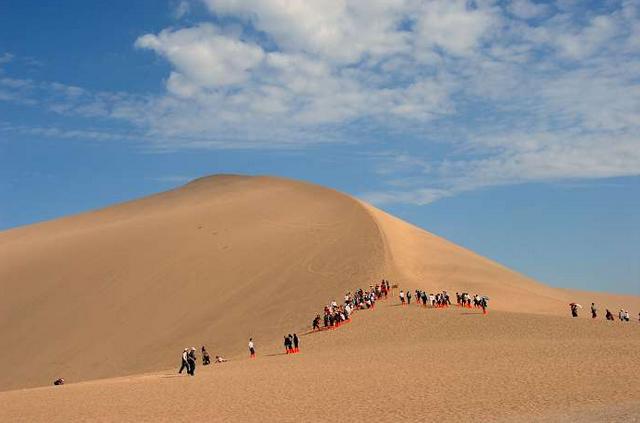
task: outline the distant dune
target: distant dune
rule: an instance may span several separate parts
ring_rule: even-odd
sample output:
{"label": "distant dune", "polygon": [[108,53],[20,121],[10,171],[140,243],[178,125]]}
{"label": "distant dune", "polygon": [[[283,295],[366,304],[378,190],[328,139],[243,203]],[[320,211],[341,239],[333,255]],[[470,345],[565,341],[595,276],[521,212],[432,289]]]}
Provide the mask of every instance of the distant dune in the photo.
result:
{"label": "distant dune", "polygon": [[603,314],[604,308],[640,311],[640,297],[569,291],[541,284],[346,195],[315,185],[271,177],[217,176],[196,180],[178,189],[96,211],[11,230],[0,232],[0,335],[4,343],[0,351],[0,390],[46,385],[59,376],[74,381],[129,375],[176,367],[181,349],[186,346],[214,345],[231,357],[243,356],[249,336],[256,338],[259,347],[276,343],[285,332],[305,329],[324,303],[355,287],[365,287],[385,277],[405,288],[475,292],[490,296],[491,310],[564,316],[568,315],[567,302],[578,301],[586,306],[595,300]]}

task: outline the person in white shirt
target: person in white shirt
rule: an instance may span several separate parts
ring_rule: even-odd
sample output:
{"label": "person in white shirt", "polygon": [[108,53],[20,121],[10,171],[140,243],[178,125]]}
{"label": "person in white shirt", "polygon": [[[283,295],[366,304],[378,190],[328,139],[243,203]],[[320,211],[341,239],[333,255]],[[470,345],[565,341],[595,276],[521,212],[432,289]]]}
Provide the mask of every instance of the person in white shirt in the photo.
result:
{"label": "person in white shirt", "polygon": [[405,303],[405,295],[402,289],[399,294],[399,297],[402,305],[406,304]]}
{"label": "person in white shirt", "polygon": [[255,349],[254,344],[251,337],[250,337],[248,345],[250,354],[250,358],[255,358]]}
{"label": "person in white shirt", "polygon": [[185,370],[186,369],[189,374],[189,370],[190,371],[188,363],[188,356],[189,348],[185,348],[183,351],[181,358],[182,359],[182,363],[178,373],[181,374],[183,370]]}

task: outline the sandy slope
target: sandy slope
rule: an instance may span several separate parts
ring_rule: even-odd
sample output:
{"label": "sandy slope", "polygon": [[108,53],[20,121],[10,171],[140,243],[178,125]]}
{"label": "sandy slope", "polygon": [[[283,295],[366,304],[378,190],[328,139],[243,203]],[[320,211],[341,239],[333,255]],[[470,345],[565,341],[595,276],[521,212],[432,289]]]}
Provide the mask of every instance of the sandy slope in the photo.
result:
{"label": "sandy slope", "polygon": [[[48,384],[60,374],[73,381],[127,374],[174,366],[177,354],[185,345],[222,345],[226,354],[244,350],[249,336],[256,337],[258,344],[309,322],[321,303],[341,292],[344,286],[382,276],[383,246],[375,225],[365,210],[349,197],[318,187],[280,179],[225,176],[197,181],[177,190],[94,212],[0,233],[0,333],[6,348],[0,348],[0,389]],[[13,346],[20,349],[22,358],[18,361]]]}
{"label": "sandy slope", "polygon": [[206,344],[231,357],[243,356],[248,336],[256,338],[259,348],[270,345],[287,332],[305,327],[322,304],[356,286],[364,286],[386,275],[406,287],[477,291],[492,297],[492,307],[499,310],[567,315],[566,302],[573,300],[616,307],[624,306],[637,313],[640,309],[640,298],[567,292],[542,285],[342,194],[318,186],[276,178],[260,177],[220,176],[198,180],[179,189],[105,209],[0,233],[0,334],[6,347],[0,349],[0,390],[48,384],[59,375],[73,381],[139,373],[173,367],[183,346]]}
{"label": "sandy slope", "polygon": [[388,262],[392,264],[391,274],[403,285],[422,287],[430,291],[449,290],[449,292],[464,291],[488,295],[491,299],[491,308],[508,311],[559,315],[566,316],[568,312],[567,304],[571,302],[581,303],[585,308],[582,313],[586,316],[591,302],[596,302],[602,314],[607,306],[617,317],[617,311],[622,308],[632,311],[640,312],[640,296],[629,296],[553,288],[535,281],[450,242],[405,222],[371,206],[363,203],[364,207],[370,212],[378,224],[388,250]]}
{"label": "sandy slope", "polygon": [[277,421],[281,422],[358,421],[568,421],[600,422],[637,421],[640,415],[640,382],[637,377],[640,360],[640,326],[636,323],[622,323],[508,312],[492,312],[485,317],[475,311],[457,309],[441,310],[398,306],[389,300],[372,311],[359,312],[351,323],[337,330],[303,336],[301,355],[284,356],[277,345],[266,347],[255,361],[244,358],[221,365],[199,367],[195,378],[175,375],[175,370],[131,377],[0,393],[0,421]]}

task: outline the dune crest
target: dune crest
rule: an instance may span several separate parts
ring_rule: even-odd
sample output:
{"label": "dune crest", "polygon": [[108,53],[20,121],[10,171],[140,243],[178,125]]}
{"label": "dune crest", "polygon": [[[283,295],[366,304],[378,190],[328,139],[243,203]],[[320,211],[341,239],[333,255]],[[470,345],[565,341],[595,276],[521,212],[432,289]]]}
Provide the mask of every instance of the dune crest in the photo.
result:
{"label": "dune crest", "polygon": [[[224,175],[198,179],[178,189],[107,208],[0,233],[0,332],[7,348],[0,349],[0,390],[49,384],[59,376],[75,381],[140,373],[176,366],[182,347],[206,345],[229,356],[243,352],[250,335],[256,340],[258,352],[288,331],[307,327],[321,305],[354,287],[366,285],[387,276],[405,287],[475,291],[491,296],[492,306],[499,310],[563,314],[566,301],[623,301],[628,307],[640,305],[638,298],[573,292],[549,288],[339,192],[314,185],[279,178]],[[27,359],[16,360],[12,344],[29,353]]]}

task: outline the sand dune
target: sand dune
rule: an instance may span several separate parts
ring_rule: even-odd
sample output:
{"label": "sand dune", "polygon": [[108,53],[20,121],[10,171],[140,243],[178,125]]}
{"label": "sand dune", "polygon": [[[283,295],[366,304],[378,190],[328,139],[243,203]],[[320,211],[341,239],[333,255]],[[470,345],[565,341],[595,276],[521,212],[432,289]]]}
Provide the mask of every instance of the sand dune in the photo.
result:
{"label": "sand dune", "polygon": [[603,314],[606,306],[615,314],[621,308],[640,311],[640,296],[620,295],[554,288],[535,281],[459,246],[405,222],[367,204],[362,204],[374,218],[384,239],[387,252],[387,263],[391,263],[390,272],[406,286],[421,287],[430,291],[447,290],[452,292],[456,290],[485,294],[491,297],[491,307],[498,310],[567,316],[567,303],[578,302],[585,306],[584,315],[588,314],[587,307],[595,301]]}
{"label": "sand dune", "polygon": [[[204,345],[231,357],[244,357],[247,338],[252,335],[260,348],[274,348],[282,333],[305,328],[321,305],[351,289],[387,277],[407,288],[466,290],[490,295],[493,310],[567,316],[567,301],[592,302],[615,309],[623,306],[636,313],[640,310],[640,297],[577,292],[552,288],[530,279],[336,191],[309,184],[271,177],[218,176],[197,180],[179,189],[112,207],[0,233],[0,333],[7,348],[0,349],[0,390],[47,385],[59,375],[73,381],[137,374],[175,367],[180,350],[187,345]],[[243,377],[245,370],[230,378]]]}
{"label": "sand dune", "polygon": [[462,309],[441,310],[396,306],[395,299],[380,303],[375,310],[358,312],[351,323],[337,330],[302,336],[302,353],[291,356],[283,355],[279,345],[264,346],[256,361],[243,358],[220,365],[198,367],[194,378],[176,375],[175,369],[143,375],[18,391],[0,392],[0,421],[168,421],[320,422],[347,419],[354,421],[484,421],[624,422],[636,421],[640,413],[638,366],[640,359],[640,329],[638,325],[530,314],[492,311],[488,316]]}

